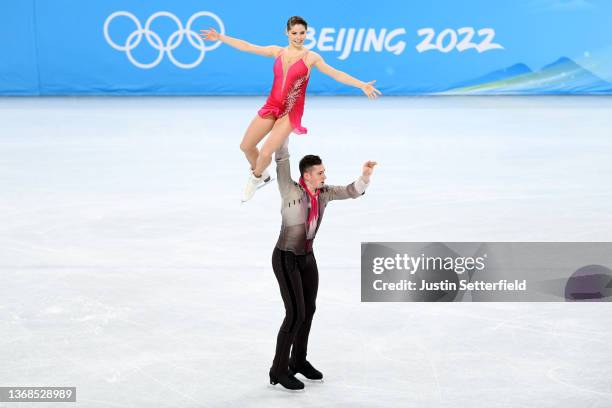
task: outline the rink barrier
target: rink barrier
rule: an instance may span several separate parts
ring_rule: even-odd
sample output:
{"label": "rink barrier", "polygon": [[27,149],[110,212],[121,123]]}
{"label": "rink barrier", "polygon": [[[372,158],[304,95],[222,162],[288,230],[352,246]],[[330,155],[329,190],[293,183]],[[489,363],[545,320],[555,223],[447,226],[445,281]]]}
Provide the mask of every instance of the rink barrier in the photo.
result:
{"label": "rink barrier", "polygon": [[[353,2],[347,14],[346,3],[315,0],[301,5],[300,11],[309,23],[304,46],[318,53],[330,65],[364,81],[377,80],[376,85],[386,95],[487,95],[612,94],[612,61],[609,50],[612,27],[606,20],[612,12],[612,3],[592,0],[588,2],[533,1],[518,3],[505,7],[483,0],[452,1],[437,0],[434,7],[425,7],[419,2],[388,1],[372,14],[370,2]],[[221,42],[206,42],[198,35],[201,29],[213,27],[220,32],[260,45],[287,45],[285,33],[286,11],[272,8],[263,13],[257,3],[247,2],[205,3],[187,0],[175,5],[164,1],[115,0],[102,2],[21,0],[0,3],[0,32],[5,40],[3,57],[0,63],[0,95],[266,95],[272,82],[272,59],[240,52]],[[359,89],[342,84],[314,69],[308,92],[315,95],[363,95]]]}

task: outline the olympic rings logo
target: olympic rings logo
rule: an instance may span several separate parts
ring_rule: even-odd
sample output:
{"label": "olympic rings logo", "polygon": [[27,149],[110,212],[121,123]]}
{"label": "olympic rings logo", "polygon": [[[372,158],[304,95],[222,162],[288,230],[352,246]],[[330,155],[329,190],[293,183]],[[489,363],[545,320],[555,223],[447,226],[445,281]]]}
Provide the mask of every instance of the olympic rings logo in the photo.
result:
{"label": "olympic rings logo", "polygon": [[[212,18],[218,24],[220,33],[225,34],[224,25],[220,18],[212,12],[204,11],[197,12],[190,17],[185,27],[175,15],[166,11],[160,11],[155,13],[148,18],[143,29],[141,22],[131,13],[126,11],[116,11],[107,17],[104,24],[104,36],[109,45],[117,50],[125,52],[129,60],[137,67],[143,69],[149,69],[158,65],[166,53],[172,63],[179,68],[190,69],[199,65],[204,58],[206,51],[211,51],[220,46],[221,40],[207,46],[203,40],[191,27],[193,23],[197,18],[205,16]],[[118,44],[112,40],[109,34],[109,26],[114,19],[121,16],[126,17],[134,22],[136,29],[128,35],[123,45]],[[152,22],[159,17],[168,17],[177,25],[177,30],[170,35],[164,43],[159,35],[150,29]],[[143,63],[136,60],[131,52],[142,42],[143,34],[149,45],[158,51],[156,59],[149,63]],[[190,63],[184,63],[177,60],[172,52],[183,43],[184,36],[195,49],[199,51],[199,55],[195,61]]]}

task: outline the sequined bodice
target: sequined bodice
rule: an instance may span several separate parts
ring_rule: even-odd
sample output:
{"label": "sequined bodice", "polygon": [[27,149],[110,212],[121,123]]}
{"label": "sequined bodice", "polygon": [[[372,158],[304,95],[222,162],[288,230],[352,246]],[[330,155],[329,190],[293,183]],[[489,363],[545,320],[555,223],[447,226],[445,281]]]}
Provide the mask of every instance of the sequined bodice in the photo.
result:
{"label": "sequined bodice", "polygon": [[294,133],[301,134],[305,134],[308,130],[301,125],[301,118],[304,110],[305,96],[307,86],[309,78],[309,70],[304,60],[307,52],[299,59],[285,67],[283,57],[285,50],[282,50],[276,58],[273,66],[274,78],[271,90],[268,98],[265,104],[258,112],[261,117],[265,117],[269,115],[279,118],[288,115],[293,128]]}

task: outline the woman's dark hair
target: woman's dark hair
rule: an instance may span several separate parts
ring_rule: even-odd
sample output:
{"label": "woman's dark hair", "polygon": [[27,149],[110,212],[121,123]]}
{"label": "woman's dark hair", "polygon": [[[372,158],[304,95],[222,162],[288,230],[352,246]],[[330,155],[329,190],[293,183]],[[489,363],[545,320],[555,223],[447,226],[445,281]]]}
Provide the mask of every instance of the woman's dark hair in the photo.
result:
{"label": "woman's dark hair", "polygon": [[307,30],[308,26],[307,23],[302,17],[298,16],[293,16],[288,19],[287,24],[287,29],[285,30],[289,31],[290,30],[292,26],[299,24],[303,25]]}
{"label": "woman's dark hair", "polygon": [[315,155],[306,155],[300,160],[299,164],[299,168],[301,176],[303,177],[304,173],[306,172],[312,167],[316,165],[321,165],[322,161],[320,157]]}

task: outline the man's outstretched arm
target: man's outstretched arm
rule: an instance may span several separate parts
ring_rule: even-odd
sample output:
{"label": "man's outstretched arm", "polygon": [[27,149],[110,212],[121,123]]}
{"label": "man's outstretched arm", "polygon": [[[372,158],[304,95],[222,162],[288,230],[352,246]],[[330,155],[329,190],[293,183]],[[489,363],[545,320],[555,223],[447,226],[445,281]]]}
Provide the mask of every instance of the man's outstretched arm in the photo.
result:
{"label": "man's outstretched arm", "polygon": [[377,163],[373,161],[367,161],[362,168],[362,173],[360,177],[352,183],[346,186],[328,186],[330,196],[329,200],[339,200],[351,198],[356,198],[364,194],[370,182],[370,178]]}

